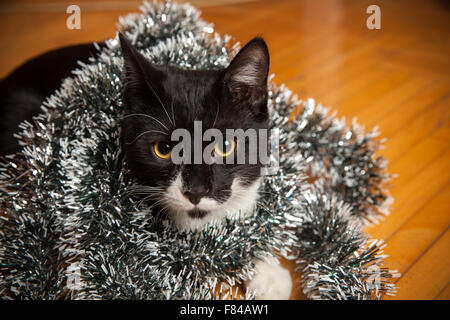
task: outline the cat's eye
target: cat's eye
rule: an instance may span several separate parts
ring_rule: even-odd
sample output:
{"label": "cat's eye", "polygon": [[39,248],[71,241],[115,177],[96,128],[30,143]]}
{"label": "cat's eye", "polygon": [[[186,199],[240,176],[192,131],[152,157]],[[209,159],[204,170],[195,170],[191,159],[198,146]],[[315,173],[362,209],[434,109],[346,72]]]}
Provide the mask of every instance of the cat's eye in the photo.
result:
{"label": "cat's eye", "polygon": [[222,142],[224,143],[216,143],[214,147],[214,150],[216,154],[222,157],[226,157],[230,155],[234,152],[236,145],[234,139],[227,139]]}
{"label": "cat's eye", "polygon": [[159,142],[154,142],[153,147],[154,153],[155,151],[156,156],[162,159],[169,159],[171,156],[172,146],[168,142],[158,141]]}

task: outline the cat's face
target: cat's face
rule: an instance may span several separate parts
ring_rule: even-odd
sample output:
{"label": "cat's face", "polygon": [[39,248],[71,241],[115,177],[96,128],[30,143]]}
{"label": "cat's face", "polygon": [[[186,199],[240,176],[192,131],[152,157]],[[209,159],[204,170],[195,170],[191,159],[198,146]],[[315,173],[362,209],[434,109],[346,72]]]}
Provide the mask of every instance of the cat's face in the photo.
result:
{"label": "cat's face", "polygon": [[[120,35],[126,78],[124,97],[125,113],[122,128],[122,141],[128,165],[133,175],[141,186],[137,192],[147,196],[150,203],[154,205],[155,212],[161,211],[167,213],[180,228],[198,228],[209,222],[222,219],[226,216],[250,212],[254,208],[258,195],[261,166],[260,162],[253,164],[246,163],[221,164],[217,163],[175,164],[171,157],[171,148],[177,143],[170,140],[175,129],[184,129],[194,137],[195,121],[200,121],[202,133],[213,127],[224,133],[225,143],[212,149],[212,156],[221,156],[230,159],[235,159],[237,140],[225,136],[226,129],[267,129],[268,123],[267,96],[267,78],[269,66],[269,56],[267,47],[263,39],[257,38],[248,43],[233,60],[228,68],[221,70],[197,71],[182,70],[174,67],[153,65],[132,46],[124,36]],[[199,150],[191,147],[192,159]],[[202,151],[210,142],[202,142]],[[248,145],[244,157],[248,160]]]}

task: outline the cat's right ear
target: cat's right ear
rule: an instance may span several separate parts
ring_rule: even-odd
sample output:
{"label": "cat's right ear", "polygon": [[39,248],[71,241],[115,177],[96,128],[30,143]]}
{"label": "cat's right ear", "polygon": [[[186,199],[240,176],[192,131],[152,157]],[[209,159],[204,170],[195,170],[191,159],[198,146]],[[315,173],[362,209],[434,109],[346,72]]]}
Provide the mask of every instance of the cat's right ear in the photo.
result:
{"label": "cat's right ear", "polygon": [[160,90],[161,79],[164,77],[164,72],[151,64],[149,60],[142,55],[120,31],[119,36],[122,53],[124,60],[125,82],[125,93],[126,103],[129,109],[140,103],[138,103],[143,96],[149,96],[157,94],[156,91]]}

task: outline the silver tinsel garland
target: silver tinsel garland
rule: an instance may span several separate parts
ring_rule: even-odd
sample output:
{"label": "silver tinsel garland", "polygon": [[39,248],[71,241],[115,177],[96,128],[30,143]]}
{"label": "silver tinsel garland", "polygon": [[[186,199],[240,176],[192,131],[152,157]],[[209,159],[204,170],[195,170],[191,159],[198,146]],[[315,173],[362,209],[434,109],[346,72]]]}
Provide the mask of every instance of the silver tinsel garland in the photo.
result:
{"label": "silver tinsel garland", "polygon": [[[379,148],[375,131],[367,134],[354,122],[350,127],[312,100],[300,101],[284,86],[269,85],[269,105],[271,112],[271,127],[279,130],[280,162],[277,174],[265,177],[255,215],[242,219],[230,219],[200,231],[180,232],[168,221],[159,221],[138,199],[127,196],[134,186],[125,168],[119,141],[123,80],[121,52],[117,37],[108,41],[89,64],[82,64],[43,105],[43,112],[32,124],[24,122],[18,137],[23,147],[22,153],[8,156],[0,168],[0,297],[5,298],[42,299],[212,299],[229,297],[227,286],[252,278],[255,258],[264,259],[278,253],[297,262],[305,294],[312,299],[371,299],[394,293],[395,288],[389,280],[397,274],[383,267],[382,242],[368,239],[362,231],[364,225],[387,213],[390,198],[385,188],[389,179],[383,159],[374,156]],[[128,16],[121,20],[122,30],[135,46],[154,62],[192,69],[224,68],[238,49],[238,44],[232,45],[230,36],[220,37],[192,6],[167,2],[142,5],[142,14]],[[294,110],[301,110],[292,122],[289,117]],[[252,298],[252,292],[246,292],[246,298]]]}

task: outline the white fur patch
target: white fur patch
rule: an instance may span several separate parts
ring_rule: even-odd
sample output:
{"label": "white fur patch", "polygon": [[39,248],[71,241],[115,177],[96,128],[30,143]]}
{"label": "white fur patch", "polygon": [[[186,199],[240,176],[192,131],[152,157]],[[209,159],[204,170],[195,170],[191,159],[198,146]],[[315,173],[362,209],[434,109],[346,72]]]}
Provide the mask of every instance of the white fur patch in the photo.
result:
{"label": "white fur patch", "polygon": [[255,300],[286,300],[290,298],[292,287],[292,280],[289,271],[282,267],[279,263],[277,259],[271,259],[266,261],[258,260],[255,264],[255,274],[253,278],[246,283],[247,288],[255,292]]}
{"label": "white fur patch", "polygon": [[240,215],[244,216],[252,213],[255,207],[258,196],[258,191],[262,178],[257,179],[252,185],[245,188],[239,178],[235,178],[231,186],[231,195],[223,204],[213,199],[206,197],[202,198],[200,202],[197,206],[198,209],[208,211],[208,214],[202,218],[192,218],[186,213],[196,207],[182,194],[183,181],[179,173],[175,180],[172,182],[164,196],[164,204],[168,209],[169,215],[179,229],[199,229],[208,224],[220,223],[226,217],[231,217]]}
{"label": "white fur patch", "polygon": [[[173,182],[172,182],[164,196],[164,203],[167,208],[171,218],[179,229],[188,230],[202,229],[205,225],[217,224],[224,220],[225,217],[237,217],[240,215],[244,217],[254,212],[258,196],[258,191],[262,178],[257,179],[252,185],[245,187],[239,178],[235,178],[231,186],[231,195],[224,203],[220,203],[213,199],[205,197],[201,199],[198,205],[198,209],[208,211],[208,214],[202,218],[192,218],[186,213],[196,207],[182,194],[183,181],[179,173]],[[253,278],[246,283],[248,289],[254,292],[257,300],[280,300],[289,299],[292,288],[292,281],[289,271],[281,267],[277,259],[273,258],[264,261],[260,260],[256,261],[255,266],[255,274]]]}
{"label": "white fur patch", "polygon": [[257,65],[252,63],[253,64],[248,64],[239,69],[234,75],[233,74],[232,80],[236,82],[241,83],[252,86],[258,84],[259,82],[259,74],[258,70]]}

